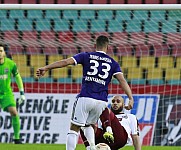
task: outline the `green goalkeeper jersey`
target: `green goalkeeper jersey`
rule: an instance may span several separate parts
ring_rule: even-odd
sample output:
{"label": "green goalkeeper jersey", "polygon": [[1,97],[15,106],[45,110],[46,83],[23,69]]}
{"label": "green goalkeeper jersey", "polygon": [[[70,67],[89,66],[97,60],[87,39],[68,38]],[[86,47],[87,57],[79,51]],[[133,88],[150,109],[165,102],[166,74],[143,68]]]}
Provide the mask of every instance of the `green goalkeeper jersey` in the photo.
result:
{"label": "green goalkeeper jersey", "polygon": [[0,95],[5,94],[11,93],[12,91],[11,82],[11,78],[13,74],[14,78],[16,74],[17,75],[18,74],[17,67],[15,63],[15,62],[10,59],[5,57],[4,63],[2,64],[0,64]]}

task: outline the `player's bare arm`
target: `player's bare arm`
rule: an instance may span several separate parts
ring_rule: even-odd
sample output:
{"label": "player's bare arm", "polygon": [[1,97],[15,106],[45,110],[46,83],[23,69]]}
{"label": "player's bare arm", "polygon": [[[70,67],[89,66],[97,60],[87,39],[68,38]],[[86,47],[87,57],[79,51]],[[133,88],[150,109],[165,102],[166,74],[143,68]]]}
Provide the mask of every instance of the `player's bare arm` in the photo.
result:
{"label": "player's bare arm", "polygon": [[48,65],[37,69],[36,74],[37,77],[41,77],[44,76],[45,73],[49,70],[59,68],[65,67],[69,65],[73,65],[75,63],[73,59],[74,58],[68,58],[66,59],[60,60]]}
{"label": "player's bare arm", "polygon": [[141,150],[141,148],[140,137],[137,135],[132,135],[133,143],[135,150]]}
{"label": "player's bare arm", "polygon": [[133,99],[131,90],[128,84],[127,83],[127,82],[124,77],[123,74],[119,73],[115,75],[115,77],[119,82],[122,88],[125,92],[127,95],[129,99],[129,101],[128,106],[125,106],[126,109],[129,110],[133,108],[134,100]]}

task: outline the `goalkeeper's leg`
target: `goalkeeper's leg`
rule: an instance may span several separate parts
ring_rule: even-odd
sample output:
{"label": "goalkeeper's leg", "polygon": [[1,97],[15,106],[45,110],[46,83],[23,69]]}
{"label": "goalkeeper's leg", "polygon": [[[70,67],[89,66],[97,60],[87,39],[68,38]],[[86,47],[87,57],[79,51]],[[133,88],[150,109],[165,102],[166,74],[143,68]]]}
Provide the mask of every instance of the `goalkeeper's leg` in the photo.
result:
{"label": "goalkeeper's leg", "polygon": [[16,109],[16,107],[8,107],[8,111],[10,112],[12,119],[12,124],[14,132],[14,140],[15,144],[22,144],[20,138],[20,119],[18,113]]}

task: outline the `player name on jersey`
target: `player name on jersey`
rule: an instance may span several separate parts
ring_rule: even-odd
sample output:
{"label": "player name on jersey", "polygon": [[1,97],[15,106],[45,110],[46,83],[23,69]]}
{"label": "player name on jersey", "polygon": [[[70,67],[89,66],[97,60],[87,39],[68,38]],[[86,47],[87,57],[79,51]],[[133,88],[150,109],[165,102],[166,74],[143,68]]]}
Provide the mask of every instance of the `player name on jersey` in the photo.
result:
{"label": "player name on jersey", "polygon": [[111,59],[110,59],[106,57],[102,57],[95,55],[90,55],[90,58],[93,59],[98,60],[102,60],[109,63],[112,63]]}
{"label": "player name on jersey", "polygon": [[85,81],[93,81],[97,83],[105,85],[105,81],[97,78],[86,76],[85,79]]}

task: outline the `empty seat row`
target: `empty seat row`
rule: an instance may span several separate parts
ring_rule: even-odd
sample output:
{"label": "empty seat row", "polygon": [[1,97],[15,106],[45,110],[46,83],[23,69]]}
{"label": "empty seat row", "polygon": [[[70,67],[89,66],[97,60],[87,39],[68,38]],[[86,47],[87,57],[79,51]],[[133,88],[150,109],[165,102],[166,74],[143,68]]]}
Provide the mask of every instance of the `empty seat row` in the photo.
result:
{"label": "empty seat row", "polygon": [[180,2],[176,0],[153,0],[155,1],[151,0],[136,0],[138,1],[132,0],[65,0],[67,1],[63,0],[2,0],[1,3],[2,4],[180,4]]}
{"label": "empty seat row", "polygon": [[148,33],[152,32],[173,33],[181,32],[181,22],[177,21],[169,22],[171,21],[165,21],[161,22],[157,21],[150,20],[152,21],[135,21],[129,20],[131,21],[125,20],[112,20],[108,21],[104,20],[91,20],[81,19],[77,20],[57,19],[18,19],[20,20],[14,19],[4,19],[0,21],[0,30],[3,31],[15,30],[20,31],[34,31],[32,30],[41,31],[52,31],[50,30],[57,31],[63,31],[84,32],[134,32],[144,32]]}
{"label": "empty seat row", "polygon": [[[139,58],[131,56],[123,56],[120,58],[121,57],[111,55],[120,65],[123,70],[129,68],[138,68],[143,69],[154,68],[165,69],[169,69],[174,68],[181,69],[181,57],[177,57],[175,58],[167,56],[163,57],[156,58],[154,57],[141,57]],[[63,55],[50,55],[48,56],[39,54],[35,55],[16,54],[12,54],[12,59],[19,65],[23,64],[21,63],[24,63],[25,66],[29,66],[34,67],[44,66],[47,64],[49,64],[58,60],[60,60],[64,58],[70,57],[73,55],[67,55],[69,56]]]}
{"label": "empty seat row", "polygon": [[95,19],[116,20],[156,20],[160,21],[167,20],[175,20],[180,21],[179,16],[181,15],[181,11],[179,10],[171,10],[167,11],[159,10],[150,10],[152,11],[146,10],[119,10],[0,10],[0,18],[20,19],[26,19],[24,18],[31,19],[41,19],[45,18],[50,19],[75,19],[73,20],[80,19]]}
{"label": "empty seat row", "polygon": [[[139,57],[144,56],[153,56],[157,57],[164,56],[181,56],[181,38],[180,34],[171,34],[151,33],[147,34],[141,33],[131,33],[133,34],[126,33],[122,33],[118,32],[116,33],[110,34],[106,32],[94,33],[93,34],[85,32],[82,32],[75,34],[72,32],[51,32],[47,31],[41,32],[35,32],[37,31],[31,32],[27,31],[22,33],[15,31],[2,32],[0,40],[9,47],[10,53],[16,53],[17,51],[20,53],[45,53],[46,55],[53,54],[74,54],[81,51],[86,51],[84,50],[90,51],[94,50],[95,38],[101,35],[107,35],[110,39],[110,45],[108,49],[108,54],[115,54],[119,56],[123,56],[132,55]],[[163,37],[166,37],[163,42]]]}
{"label": "empty seat row", "polygon": [[[175,45],[175,49],[163,49],[163,47],[165,47],[170,48],[166,45],[162,45],[164,46],[159,45],[159,49],[157,45],[152,46],[154,45],[147,46],[149,45],[144,45],[140,46],[140,45],[132,47],[133,46],[127,45],[123,45],[121,46],[116,47],[114,46],[109,46],[108,49],[107,53],[110,55],[114,55],[119,57],[124,56],[129,56],[142,57],[146,56],[159,57],[168,56],[177,57],[181,56],[181,50],[180,46],[178,49]],[[36,46],[32,43],[32,46],[29,42],[29,46],[21,46],[23,45],[17,46],[11,46],[7,48],[9,54],[27,54],[29,55],[34,54],[34,55],[38,54],[49,55],[59,55],[57,54],[66,55],[74,55],[80,52],[88,52],[95,51],[95,47],[86,45],[84,46],[74,46],[70,44],[70,46],[61,46],[59,47],[53,46],[52,47],[50,42],[48,47],[46,47],[42,45]],[[149,49],[153,47],[155,49]]]}
{"label": "empty seat row", "polygon": [[[167,68],[165,69],[161,68],[147,67],[149,68],[136,67],[132,66],[132,67],[127,66],[124,68],[121,67],[123,72],[125,75],[127,80],[136,79],[149,79],[147,80],[154,79],[173,80],[177,80],[181,79],[181,68],[174,68],[170,66]],[[46,57],[42,55],[34,55],[30,56],[30,66],[27,65],[27,56],[25,55],[12,55],[12,59],[16,62],[19,67],[19,70],[22,76],[23,77],[34,76],[35,71],[37,67],[44,66],[46,63]],[[81,78],[82,76],[82,66],[80,65],[77,66],[58,69],[53,70],[45,75],[45,77],[60,78],[65,78],[70,77],[74,79],[77,78]],[[64,58],[62,56],[58,56],[52,57],[54,56],[49,56],[49,60],[47,64],[49,64],[58,60],[60,60]],[[180,60],[180,67],[181,65],[181,59],[178,59],[179,62]],[[162,62],[163,64],[166,62]]]}

